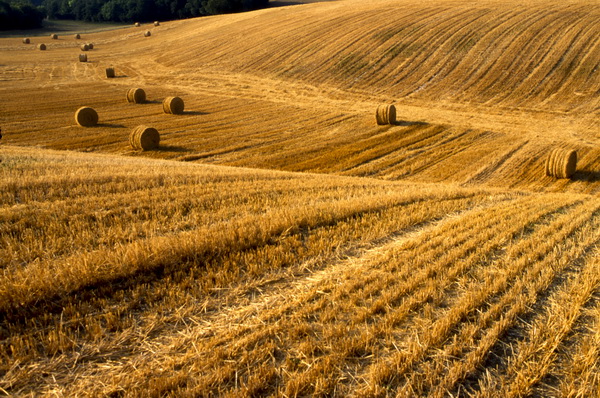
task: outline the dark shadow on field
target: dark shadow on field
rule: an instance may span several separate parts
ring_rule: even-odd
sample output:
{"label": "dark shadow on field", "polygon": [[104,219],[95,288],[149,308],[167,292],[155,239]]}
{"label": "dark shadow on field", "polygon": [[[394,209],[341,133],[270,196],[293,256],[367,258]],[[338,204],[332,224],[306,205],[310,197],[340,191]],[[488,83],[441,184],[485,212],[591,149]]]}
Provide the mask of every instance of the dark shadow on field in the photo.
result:
{"label": "dark shadow on field", "polygon": [[426,126],[430,124],[426,122],[413,121],[409,121],[401,120],[393,123],[393,125],[398,126],[408,127],[409,126]]}
{"label": "dark shadow on field", "polygon": [[593,171],[579,170],[581,171],[576,171],[576,172],[571,178],[572,181],[591,182],[595,182],[600,181],[600,171]]}
{"label": "dark shadow on field", "polygon": [[158,151],[179,152],[177,153],[189,152],[192,150],[190,149],[185,147],[168,145],[159,145]]}
{"label": "dark shadow on field", "polygon": [[213,155],[209,154],[199,154],[195,153],[197,154],[191,154],[178,157],[175,160],[187,162],[190,162],[207,158]]}
{"label": "dark shadow on field", "polygon": [[[97,23],[68,20],[48,20],[46,19],[42,21],[42,26],[41,28],[0,31],[0,38],[36,37],[45,36],[51,33],[56,33],[63,36],[70,35],[77,33],[84,35],[85,34],[130,27],[130,23],[123,23],[103,22]],[[83,36],[80,40],[87,40]]]}
{"label": "dark shadow on field", "polygon": [[124,128],[127,127],[121,124],[105,123],[98,123],[96,127],[114,128]]}
{"label": "dark shadow on field", "polygon": [[[179,115],[207,115],[210,113],[199,111],[186,111],[184,110],[182,114]],[[163,102],[163,100],[147,100],[142,104],[162,104]]]}
{"label": "dark shadow on field", "polygon": [[296,1],[273,1],[269,3],[269,8],[280,7],[284,6],[299,5],[304,4],[304,3]]}
{"label": "dark shadow on field", "polygon": [[336,1],[334,0],[303,0],[305,1],[299,0],[270,0],[268,8],[279,7],[285,6],[300,5],[312,3],[326,2],[331,1]]}

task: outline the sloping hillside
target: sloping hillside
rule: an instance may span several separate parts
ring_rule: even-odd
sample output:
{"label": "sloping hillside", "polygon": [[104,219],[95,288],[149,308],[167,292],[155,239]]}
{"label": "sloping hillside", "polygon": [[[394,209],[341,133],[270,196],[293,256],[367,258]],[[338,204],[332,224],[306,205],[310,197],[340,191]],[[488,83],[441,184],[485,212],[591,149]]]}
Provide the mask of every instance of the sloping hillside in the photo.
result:
{"label": "sloping hillside", "polygon": [[[11,39],[0,40],[0,62],[7,84],[0,87],[3,98],[3,126],[8,144],[133,154],[127,143],[130,130],[140,124],[151,124],[161,131],[163,147],[147,156],[221,164],[432,182],[448,182],[539,190],[597,192],[599,186],[600,40],[598,7],[586,1],[540,1],[522,5],[496,1],[435,3],[349,0],[269,9],[257,12],[173,22],[150,28],[154,35],[143,38],[144,27],[94,34],[77,41],[68,37],[46,43],[50,46],[45,53]],[[553,147],[579,150],[579,171],[572,182],[557,182],[543,176],[544,161]],[[103,124],[93,130],[75,127],[72,115],[81,104],[95,107]],[[374,110],[381,103],[396,103],[400,122],[392,127],[377,127],[374,122]],[[187,113],[179,117],[163,115],[160,101],[171,94],[185,98]],[[125,91],[132,86],[144,88],[151,103],[137,106],[125,103]],[[87,63],[77,63],[78,45],[87,40],[96,43]],[[110,80],[103,77],[105,66],[115,66],[118,78]]]}
{"label": "sloping hillside", "polygon": [[590,195],[524,193],[368,179],[230,168],[175,162],[37,150],[30,148],[4,148],[0,165],[0,322],[0,388],[13,396],[213,396],[385,395],[438,396],[468,392],[480,396],[573,395],[598,392],[598,340],[600,275],[599,254],[600,200]]}
{"label": "sloping hillside", "polygon": [[[593,397],[600,389],[600,146],[600,6],[586,0],[481,1],[339,0],[116,30],[56,39],[32,37],[29,45],[13,38],[0,39],[0,252],[0,396],[192,396],[337,396]],[[543,174],[549,151],[558,147],[578,150],[578,170],[571,179],[556,179]],[[139,152],[129,146],[129,133],[138,125],[156,126],[161,135],[159,149]],[[77,127],[73,114],[83,104],[99,111],[97,127]],[[399,121],[378,127],[374,116],[377,105],[396,103]],[[186,102],[183,115],[164,114],[162,100],[176,94]],[[126,91],[134,86],[146,90],[146,103],[127,103]],[[77,62],[81,44],[91,42],[87,62]],[[106,67],[115,67],[117,77],[106,79]]]}

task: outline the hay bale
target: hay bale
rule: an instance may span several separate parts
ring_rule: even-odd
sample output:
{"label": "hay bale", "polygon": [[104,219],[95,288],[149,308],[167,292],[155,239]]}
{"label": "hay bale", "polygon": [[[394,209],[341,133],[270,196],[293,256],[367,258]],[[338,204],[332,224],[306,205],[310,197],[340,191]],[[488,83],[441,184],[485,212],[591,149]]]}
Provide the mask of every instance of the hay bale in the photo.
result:
{"label": "hay bale", "polygon": [[159,147],[160,140],[160,136],[157,130],[154,128],[142,125],[135,128],[130,134],[129,140],[130,144],[134,149],[149,150],[154,149]]}
{"label": "hay bale", "polygon": [[126,95],[128,103],[138,103],[136,104],[144,103],[146,100],[146,95],[144,90],[140,88],[132,88],[127,91],[127,95]]}
{"label": "hay bale", "polygon": [[151,32],[149,31],[145,31],[144,33],[144,37],[149,37],[151,36]]}
{"label": "hay bale", "polygon": [[154,26],[160,26],[160,25],[159,21],[154,21]]}
{"label": "hay bale", "polygon": [[80,34],[75,34],[74,37],[74,39],[79,40],[81,38]]}
{"label": "hay bale", "polygon": [[42,50],[46,50],[46,45],[42,43],[41,43],[37,45],[38,49],[44,51]]}
{"label": "hay bale", "polygon": [[577,161],[577,155],[576,151],[562,148],[555,148],[548,156],[545,163],[545,174],[548,176],[558,178],[571,178],[576,171]]}
{"label": "hay bale", "polygon": [[109,78],[113,78],[115,77],[115,73],[114,68],[106,68],[106,77]]}
{"label": "hay bale", "polygon": [[137,22],[133,25],[136,27],[140,27],[141,26],[139,22]]}
{"label": "hay bale", "polygon": [[97,112],[93,108],[89,107],[81,107],[76,111],[75,115],[75,119],[78,125],[84,127],[91,127],[97,125],[99,118]]}
{"label": "hay bale", "polygon": [[87,51],[89,50],[89,46],[86,44],[82,44],[81,47],[80,47],[82,51]]}
{"label": "hay bale", "polygon": [[168,97],[164,99],[163,104],[163,109],[165,113],[170,114],[182,114],[184,110],[184,104],[183,100],[179,97]]}
{"label": "hay bale", "polygon": [[51,34],[50,37],[51,39],[56,40],[58,39],[58,35],[56,34]]}
{"label": "hay bale", "polygon": [[87,54],[79,54],[79,62],[86,62],[88,61]]}
{"label": "hay bale", "polygon": [[396,109],[394,105],[379,105],[376,111],[376,120],[378,125],[382,125],[393,124],[396,122]]}
{"label": "hay bale", "polygon": [[28,38],[23,38],[23,43],[26,44],[30,44],[30,39]]}
{"label": "hay bale", "polygon": [[94,49],[94,47],[93,43],[87,43],[87,45],[89,49],[90,50]]}

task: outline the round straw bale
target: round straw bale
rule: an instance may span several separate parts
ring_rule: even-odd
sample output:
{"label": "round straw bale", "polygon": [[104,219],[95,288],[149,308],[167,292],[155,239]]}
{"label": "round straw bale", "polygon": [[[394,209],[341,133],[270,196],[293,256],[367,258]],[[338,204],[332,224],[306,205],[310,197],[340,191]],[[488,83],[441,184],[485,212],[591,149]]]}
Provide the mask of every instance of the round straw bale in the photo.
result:
{"label": "round straw bale", "polygon": [[87,51],[89,50],[89,46],[86,44],[82,44],[80,47],[81,50],[83,51]]}
{"label": "round straw bale", "polygon": [[140,23],[138,22],[137,22],[133,25],[136,27],[140,27]]}
{"label": "round straw bale", "polygon": [[154,128],[142,125],[135,128],[130,134],[129,140],[131,145],[134,149],[149,150],[154,149],[159,147],[160,140],[160,136],[157,130]]}
{"label": "round straw bale", "polygon": [[87,45],[90,50],[94,49],[94,47],[93,43],[87,43]]}
{"label": "round straw bale", "polygon": [[28,38],[23,38],[23,43],[26,44],[30,44],[30,39]]}
{"label": "round straw bale", "polygon": [[158,21],[154,21],[154,26],[160,26],[160,22]]}
{"label": "round straw bale", "polygon": [[146,100],[146,95],[144,90],[140,88],[132,88],[127,91],[127,101],[131,103],[144,103]]}
{"label": "round straw bale", "polygon": [[97,125],[99,118],[97,112],[93,108],[89,107],[81,107],[76,111],[75,115],[75,119],[78,125],[84,127],[91,127]]}
{"label": "round straw bale", "polygon": [[42,43],[41,43],[37,45],[38,49],[44,51],[42,50],[46,50],[46,45]]}
{"label": "round straw bale", "polygon": [[79,61],[82,62],[86,62],[88,61],[87,54],[79,54]]}
{"label": "round straw bale", "polygon": [[80,34],[75,34],[74,37],[74,39],[78,39],[77,40],[81,38]]}
{"label": "round straw bale", "polygon": [[50,38],[54,40],[58,39],[58,35],[56,34],[52,34],[51,33]]}
{"label": "round straw bale", "polygon": [[164,99],[163,104],[163,109],[165,113],[170,114],[182,114],[184,110],[184,104],[183,100],[179,97],[168,97]]}
{"label": "round straw bale", "polygon": [[396,107],[392,104],[390,105],[381,105],[377,107],[376,114],[376,120],[378,125],[382,125],[393,124],[396,122]]}
{"label": "round straw bale", "polygon": [[106,77],[109,78],[113,78],[115,77],[115,73],[114,68],[106,68]]}
{"label": "round straw bale", "polygon": [[144,32],[144,37],[149,37],[151,36],[151,32],[149,30]]}
{"label": "round straw bale", "polygon": [[545,174],[548,176],[554,176],[554,169],[556,161],[556,157],[558,153],[561,153],[555,149],[550,152],[550,153],[545,162]]}
{"label": "round straw bale", "polygon": [[577,161],[577,155],[576,151],[562,148],[554,148],[549,155],[545,163],[545,172],[547,176],[558,178],[571,178],[576,171]]}

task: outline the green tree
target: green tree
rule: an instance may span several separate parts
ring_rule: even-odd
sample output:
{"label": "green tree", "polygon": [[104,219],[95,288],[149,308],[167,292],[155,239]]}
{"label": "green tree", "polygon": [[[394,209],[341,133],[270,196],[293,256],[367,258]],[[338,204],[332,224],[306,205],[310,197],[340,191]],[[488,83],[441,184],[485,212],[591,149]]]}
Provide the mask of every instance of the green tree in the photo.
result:
{"label": "green tree", "polygon": [[125,22],[178,19],[206,15],[236,12],[260,8],[268,6],[268,0],[43,0],[44,7],[46,8],[48,17],[52,19],[56,18],[61,19],[68,18],[91,21],[110,21]]}
{"label": "green tree", "polygon": [[1,0],[0,1],[0,30],[21,29],[28,29],[41,27],[45,13],[41,10],[35,7],[30,3],[23,1],[16,3],[11,3]]}

